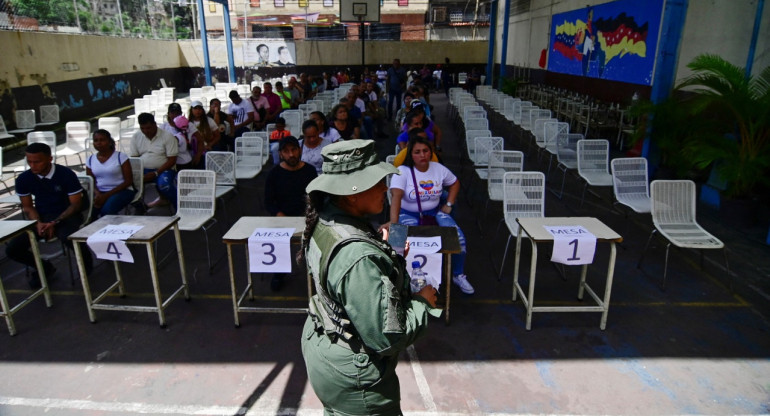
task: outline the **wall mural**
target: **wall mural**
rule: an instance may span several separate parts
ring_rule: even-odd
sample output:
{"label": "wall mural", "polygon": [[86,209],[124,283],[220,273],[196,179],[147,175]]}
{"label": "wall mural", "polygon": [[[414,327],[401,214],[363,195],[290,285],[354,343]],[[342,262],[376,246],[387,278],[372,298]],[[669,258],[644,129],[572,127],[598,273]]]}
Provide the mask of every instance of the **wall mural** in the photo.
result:
{"label": "wall mural", "polygon": [[651,85],[662,10],[663,0],[619,0],[608,3],[554,15],[552,19],[552,29],[549,56],[548,71],[646,85]]}

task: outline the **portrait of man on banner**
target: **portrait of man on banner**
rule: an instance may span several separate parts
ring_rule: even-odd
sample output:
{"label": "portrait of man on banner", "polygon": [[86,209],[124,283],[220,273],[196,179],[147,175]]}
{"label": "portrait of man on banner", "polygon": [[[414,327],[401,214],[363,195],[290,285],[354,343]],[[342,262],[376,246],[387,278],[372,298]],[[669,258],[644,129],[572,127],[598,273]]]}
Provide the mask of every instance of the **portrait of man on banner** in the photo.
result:
{"label": "portrait of man on banner", "polygon": [[295,44],[292,42],[269,40],[263,40],[257,39],[244,42],[243,50],[244,58],[244,63],[248,66],[263,67],[292,66],[296,66],[296,51]]}

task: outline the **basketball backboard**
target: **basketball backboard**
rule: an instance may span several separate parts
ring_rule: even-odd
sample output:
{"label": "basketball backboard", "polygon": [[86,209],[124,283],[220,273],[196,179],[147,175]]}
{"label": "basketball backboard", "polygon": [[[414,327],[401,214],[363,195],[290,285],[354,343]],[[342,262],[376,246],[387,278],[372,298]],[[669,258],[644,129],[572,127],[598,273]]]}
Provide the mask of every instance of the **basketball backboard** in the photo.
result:
{"label": "basketball backboard", "polygon": [[340,0],[340,21],[349,23],[356,22],[379,23],[380,19],[380,0]]}

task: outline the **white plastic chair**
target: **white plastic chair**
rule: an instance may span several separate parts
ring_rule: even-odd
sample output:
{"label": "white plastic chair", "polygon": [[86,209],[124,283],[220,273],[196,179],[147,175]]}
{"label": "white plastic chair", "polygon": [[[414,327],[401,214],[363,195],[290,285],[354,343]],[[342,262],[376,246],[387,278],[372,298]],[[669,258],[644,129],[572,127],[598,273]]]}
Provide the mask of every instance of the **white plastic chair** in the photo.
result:
{"label": "white plastic chair", "polygon": [[474,151],[474,164],[477,175],[480,179],[485,180],[487,179],[489,161],[491,151],[499,151],[503,150],[504,140],[502,137],[476,137],[474,140],[475,153]]}
{"label": "white plastic chair", "polygon": [[37,126],[46,126],[55,124],[59,123],[60,119],[59,113],[59,109],[58,105],[55,104],[51,105],[40,105],[40,123],[37,123]]}
{"label": "white plastic chair", "polygon": [[648,170],[647,159],[640,157],[634,158],[616,158],[611,161],[611,166],[613,181],[613,190],[617,202],[627,206],[637,213],[647,213],[651,212],[651,201],[648,182]]}
{"label": "white plastic chair", "polygon": [[514,103],[513,112],[513,123],[518,126],[521,126],[522,121],[523,113],[525,109],[533,107],[533,104],[529,101],[521,101]]}
{"label": "white plastic chair", "polygon": [[[487,129],[482,129],[480,130],[465,130],[465,145],[468,158],[472,163],[475,158],[475,137],[491,137],[492,135],[491,130]],[[398,154],[398,148],[397,151]]]}
{"label": "white plastic chair", "polygon": [[[730,274],[726,248],[723,242],[702,228],[696,221],[696,187],[694,182],[689,180],[656,180],[651,183],[651,196],[652,204],[651,211],[654,228],[650,235],[637,265],[639,269],[645,254],[653,237],[656,232],[668,240],[665,256],[663,279],[661,285],[661,290],[665,290],[669,250],[671,245],[681,248],[706,249],[723,249],[727,275],[732,288],[732,278]],[[701,268],[703,260],[703,254],[701,250]]]}
{"label": "white plastic chair", "polygon": [[65,163],[66,161],[66,156],[77,155],[81,165],[83,165],[83,161],[81,155],[85,150],[85,140],[90,137],[90,123],[86,121],[75,121],[66,123],[65,127],[66,135],[66,141],[64,145],[57,150],[57,157],[65,157]]}
{"label": "white plastic chair", "polygon": [[235,175],[236,179],[250,179],[256,177],[261,171],[264,163],[263,152],[263,138],[248,136],[245,135],[235,139]]}
{"label": "white plastic chair", "polygon": [[550,154],[547,175],[550,171],[554,156],[558,156],[558,145],[559,141],[566,141],[567,136],[569,133],[569,124],[567,123],[560,122],[556,119],[551,119],[557,121],[549,121],[544,124],[545,146],[545,150]]}
{"label": "white plastic chair", "polygon": [[209,274],[213,269],[211,257],[211,251],[208,236],[208,229],[218,221],[214,218],[215,210],[216,174],[212,171],[187,169],[180,171],[177,177],[177,215],[180,219],[178,225],[181,231],[196,231],[202,228],[206,243]]}
{"label": "white plastic chair", "polygon": [[578,133],[570,133],[565,136],[559,136],[557,139],[558,146],[557,155],[557,160],[558,162],[557,169],[562,171],[563,175],[561,189],[558,194],[554,193],[560,200],[563,196],[564,188],[566,181],[566,175],[568,170],[573,170],[577,169],[577,143],[583,140],[583,135]]}
{"label": "white plastic chair", "polygon": [[132,173],[133,179],[133,187],[136,191],[134,198],[130,203],[133,204],[143,200],[144,194],[144,175],[143,162],[141,158],[137,157],[129,157],[129,162],[131,166]]}
{"label": "white plastic chair", "polygon": [[[245,132],[241,137],[254,137],[262,139],[262,165],[266,164],[270,156],[270,152],[269,133],[266,131],[261,131],[257,132]],[[274,129],[274,124],[272,124],[272,125]]]}
{"label": "white plastic chair", "polygon": [[216,199],[220,201],[222,205],[222,212],[224,213],[226,223],[229,223],[224,198],[229,192],[235,192],[236,178],[236,162],[235,153],[231,152],[214,151],[210,151],[205,153],[205,164],[206,170],[210,170],[216,172],[216,184],[215,195]]}
{"label": "white plastic chair", "polygon": [[120,140],[120,135],[121,129],[120,127],[121,121],[120,117],[102,117],[98,119],[98,129],[103,129],[108,131],[114,140]]}
{"label": "white plastic chair", "polygon": [[489,161],[487,179],[488,198],[486,202],[483,217],[477,218],[477,223],[481,230],[481,219],[486,217],[488,207],[490,201],[504,201],[503,188],[503,178],[505,173],[510,172],[520,172],[523,170],[524,156],[520,151],[493,150],[489,152]]}
{"label": "white plastic chair", "polygon": [[16,110],[15,115],[16,129],[10,131],[10,133],[26,133],[30,131],[34,130],[36,123],[35,110]]}
{"label": "white plastic chair", "polygon": [[13,135],[8,133],[8,132],[3,119],[1,115],[0,118],[0,139],[11,138],[16,137]]}
{"label": "white plastic chair", "polygon": [[[506,172],[503,177],[503,188],[504,220],[509,233],[498,277],[500,279],[502,275],[510,242],[513,237],[518,235],[519,227],[516,218],[544,217],[545,187],[545,175],[541,172]],[[521,249],[517,244],[517,252]]]}
{"label": "white plastic chair", "polygon": [[465,130],[485,130],[489,129],[489,123],[487,119],[483,118],[476,117],[474,118],[464,119],[464,124]]}
{"label": "white plastic chair", "polygon": [[578,175],[585,180],[583,192],[581,199],[581,207],[584,200],[585,192],[588,186],[613,186],[613,181],[612,176],[609,172],[609,142],[606,140],[585,140],[578,141],[577,152]]}

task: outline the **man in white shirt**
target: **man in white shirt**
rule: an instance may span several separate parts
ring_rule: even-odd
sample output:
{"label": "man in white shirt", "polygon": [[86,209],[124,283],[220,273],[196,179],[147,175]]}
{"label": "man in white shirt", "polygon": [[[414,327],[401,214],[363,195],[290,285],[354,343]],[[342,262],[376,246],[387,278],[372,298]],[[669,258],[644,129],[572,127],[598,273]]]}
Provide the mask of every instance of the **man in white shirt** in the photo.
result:
{"label": "man in white shirt", "polygon": [[136,118],[141,130],[135,133],[131,141],[129,155],[133,157],[141,157],[144,168],[144,183],[156,182],[161,199],[153,203],[157,205],[170,202],[176,207],[176,188],[175,181],[176,173],[174,169],[178,153],[178,141],[172,134],[158,127],[152,114],[142,113]]}
{"label": "man in white shirt", "polygon": [[[235,89],[229,92],[229,98],[232,100],[227,112],[233,116],[233,132],[234,130],[233,139],[237,138],[243,135],[243,132],[250,131],[250,127],[254,121],[254,109],[249,100],[243,100]],[[228,143],[228,147],[232,144]]]}

